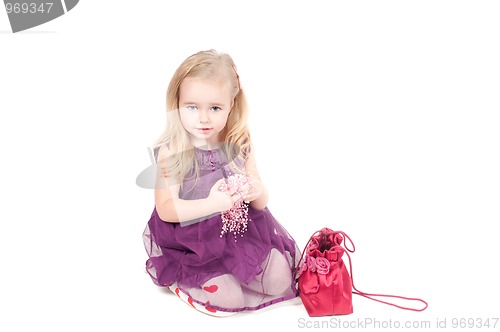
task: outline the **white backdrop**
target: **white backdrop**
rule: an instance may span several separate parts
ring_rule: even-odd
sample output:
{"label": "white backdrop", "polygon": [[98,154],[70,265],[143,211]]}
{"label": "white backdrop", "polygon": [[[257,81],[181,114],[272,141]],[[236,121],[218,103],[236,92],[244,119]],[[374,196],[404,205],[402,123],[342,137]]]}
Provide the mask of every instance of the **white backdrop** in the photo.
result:
{"label": "white backdrop", "polygon": [[428,322],[434,327],[445,319],[450,330],[454,319],[482,319],[500,317],[499,305],[498,234],[500,189],[500,79],[500,5],[495,1],[358,1],[354,2],[306,1],[89,1],[82,0],[69,14],[32,29],[12,35],[6,13],[0,9],[0,144],[2,159],[0,170],[0,253],[2,268],[0,276],[1,330],[22,331],[39,329],[54,331],[169,330],[176,319],[192,328],[261,328],[306,329],[317,324],[333,328],[331,317],[309,318],[299,299],[268,309],[219,320],[196,312],[151,282],[143,267],[147,257],[140,237],[153,208],[153,191],[136,187],[135,178],[150,162],[147,148],[164,128],[166,87],[176,67],[191,53],[212,48],[232,54],[251,105],[250,123],[263,179],[270,192],[270,209],[303,248],[310,234],[325,226],[347,232],[358,246],[353,258],[355,286],[364,291],[422,297],[430,304],[424,313],[407,312],[355,296],[353,315],[337,317],[357,328],[357,320]]}

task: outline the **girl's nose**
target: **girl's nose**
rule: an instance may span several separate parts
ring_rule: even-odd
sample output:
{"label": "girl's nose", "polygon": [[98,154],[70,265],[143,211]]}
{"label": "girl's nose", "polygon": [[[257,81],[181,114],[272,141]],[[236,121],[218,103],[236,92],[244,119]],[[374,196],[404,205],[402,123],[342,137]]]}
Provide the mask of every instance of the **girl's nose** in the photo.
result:
{"label": "girl's nose", "polygon": [[205,110],[201,110],[198,112],[199,116],[199,120],[201,123],[205,123],[209,121],[209,116],[207,111]]}

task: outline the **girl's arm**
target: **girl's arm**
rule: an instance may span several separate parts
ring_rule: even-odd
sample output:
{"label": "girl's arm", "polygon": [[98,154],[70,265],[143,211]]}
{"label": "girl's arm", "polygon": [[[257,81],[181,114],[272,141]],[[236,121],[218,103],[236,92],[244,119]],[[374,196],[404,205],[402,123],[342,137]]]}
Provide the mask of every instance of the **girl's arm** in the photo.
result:
{"label": "girl's arm", "polygon": [[253,209],[258,210],[262,210],[267,206],[269,198],[269,194],[262,181],[259,173],[257,167],[255,157],[255,150],[253,146],[245,164],[246,170],[250,179],[251,186],[249,191],[245,198],[246,201],[250,201],[250,205]]}
{"label": "girl's arm", "polygon": [[222,179],[215,183],[210,192],[208,198],[193,200],[185,200],[179,198],[179,193],[180,185],[173,178],[168,176],[163,163],[159,163],[157,169],[155,195],[155,203],[157,212],[160,218],[166,222],[180,222],[189,221],[223,211],[230,209],[239,197],[235,191],[227,192],[220,192],[218,189],[224,180]]}
{"label": "girl's arm", "polygon": [[188,221],[212,214],[216,212],[213,207],[213,205],[210,205],[208,199],[187,200],[179,199],[178,196],[178,189],[176,190],[179,186],[179,185],[164,189],[157,188],[155,191],[155,203],[157,212],[161,220],[168,222],[179,222]]}

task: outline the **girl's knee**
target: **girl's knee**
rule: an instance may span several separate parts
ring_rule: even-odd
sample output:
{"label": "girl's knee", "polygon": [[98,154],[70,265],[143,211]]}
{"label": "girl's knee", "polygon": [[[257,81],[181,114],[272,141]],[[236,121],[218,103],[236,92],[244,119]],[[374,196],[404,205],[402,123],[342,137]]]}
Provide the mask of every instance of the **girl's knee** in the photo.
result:
{"label": "girl's knee", "polygon": [[264,288],[264,292],[269,295],[278,295],[283,293],[291,288],[292,282],[292,276],[291,269],[288,262],[284,256],[276,249],[272,249],[270,255],[266,270],[263,275],[262,283]]}

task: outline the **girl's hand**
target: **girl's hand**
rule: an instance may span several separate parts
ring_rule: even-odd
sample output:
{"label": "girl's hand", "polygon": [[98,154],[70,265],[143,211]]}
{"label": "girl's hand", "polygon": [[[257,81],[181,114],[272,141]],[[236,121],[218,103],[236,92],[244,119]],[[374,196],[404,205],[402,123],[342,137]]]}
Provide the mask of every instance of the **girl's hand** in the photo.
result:
{"label": "girl's hand", "polygon": [[245,186],[241,189],[247,190],[247,194],[243,197],[243,200],[247,203],[249,203],[261,197],[264,192],[265,189],[263,183],[260,179],[251,177],[249,179],[249,184]]}
{"label": "girl's hand", "polygon": [[226,191],[220,191],[219,189],[225,182],[224,178],[218,181],[213,185],[207,198],[208,201],[212,208],[217,212],[221,212],[229,210],[234,206],[235,202],[242,198],[237,189],[239,188],[230,188]]}

